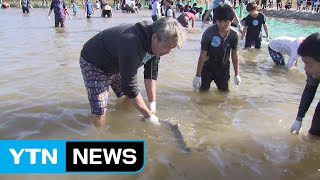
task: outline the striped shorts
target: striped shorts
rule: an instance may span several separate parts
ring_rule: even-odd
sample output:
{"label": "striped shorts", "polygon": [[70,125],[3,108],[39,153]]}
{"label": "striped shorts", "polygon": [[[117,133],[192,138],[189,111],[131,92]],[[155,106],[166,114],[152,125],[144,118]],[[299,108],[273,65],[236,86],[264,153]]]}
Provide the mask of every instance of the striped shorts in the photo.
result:
{"label": "striped shorts", "polygon": [[285,63],[284,58],[282,54],[276,51],[273,50],[273,48],[272,50],[270,46],[268,46],[268,49],[270,56],[276,65],[281,65],[281,66],[285,65]]}
{"label": "striped shorts", "polygon": [[85,86],[87,91],[87,93],[91,108],[91,112],[94,114],[101,115],[105,114],[107,110],[108,95],[109,89],[109,84],[113,90],[118,98],[124,95],[121,84],[121,78],[120,73],[112,74],[108,74],[99,68],[91,64],[86,61],[81,57],[80,58],[80,66],[84,81]]}

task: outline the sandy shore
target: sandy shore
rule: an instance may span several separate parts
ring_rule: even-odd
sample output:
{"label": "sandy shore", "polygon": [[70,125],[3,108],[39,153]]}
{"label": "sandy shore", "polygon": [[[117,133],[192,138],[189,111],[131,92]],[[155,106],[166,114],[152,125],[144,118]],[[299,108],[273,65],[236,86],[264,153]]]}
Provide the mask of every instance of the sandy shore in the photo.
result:
{"label": "sandy shore", "polygon": [[280,10],[273,9],[269,10],[262,10],[262,12],[266,15],[270,17],[285,18],[300,20],[316,21],[320,21],[320,13],[316,13],[312,14],[313,13],[302,12],[294,10]]}

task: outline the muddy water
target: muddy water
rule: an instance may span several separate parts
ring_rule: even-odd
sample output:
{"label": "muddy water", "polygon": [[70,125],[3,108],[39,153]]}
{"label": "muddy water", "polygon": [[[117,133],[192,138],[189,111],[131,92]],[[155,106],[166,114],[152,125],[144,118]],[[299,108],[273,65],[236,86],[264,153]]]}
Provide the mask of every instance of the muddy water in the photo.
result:
{"label": "muddy water", "polygon": [[[233,77],[230,82],[230,94],[219,93],[213,83],[210,92],[200,94],[192,89],[192,80],[194,76],[200,47],[201,32],[189,33],[187,42],[183,48],[161,58],[157,94],[157,115],[162,120],[177,125],[191,153],[185,153],[172,129],[163,126],[156,128],[141,121],[141,117],[137,111],[123,99],[117,99],[111,92],[107,119],[104,125],[98,126],[91,121],[88,102],[78,62],[80,51],[85,42],[103,29],[123,23],[150,20],[150,12],[146,11],[135,14],[124,14],[117,11],[112,19],[105,19],[94,17],[90,20],[85,19],[81,10],[77,17],[66,21],[66,28],[53,28],[54,22],[46,19],[47,9],[33,9],[30,15],[23,15],[19,9],[0,10],[1,32],[0,59],[0,139],[7,139],[135,139],[145,139],[147,143],[147,159],[145,168],[141,173],[134,175],[0,175],[1,180],[29,179],[64,180],[87,179],[95,180],[106,179],[249,179],[320,179],[319,139],[307,135],[316,103],[320,100],[318,93],[305,119],[300,135],[291,135],[288,130],[296,115],[299,102],[305,83],[302,61],[298,61],[298,68],[290,72],[282,68],[276,67],[268,56],[265,43],[260,51],[251,50],[247,51],[239,50],[241,69],[242,84],[238,88],[233,85]],[[269,26],[274,38],[288,32],[297,37],[305,36],[313,32],[319,31],[319,27],[298,25],[293,23],[287,24],[270,18]],[[142,70],[140,70],[139,80],[143,95],[145,96]]]}

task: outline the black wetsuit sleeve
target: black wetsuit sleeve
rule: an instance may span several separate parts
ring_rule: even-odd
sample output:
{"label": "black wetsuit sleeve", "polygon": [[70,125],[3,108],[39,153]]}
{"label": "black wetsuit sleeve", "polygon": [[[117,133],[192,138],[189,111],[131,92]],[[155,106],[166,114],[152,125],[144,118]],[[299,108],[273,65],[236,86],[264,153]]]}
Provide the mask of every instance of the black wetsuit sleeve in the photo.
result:
{"label": "black wetsuit sleeve", "polygon": [[238,49],[238,36],[236,33],[235,35],[232,42],[231,47],[233,50],[237,51]]}
{"label": "black wetsuit sleeve", "polygon": [[210,46],[211,40],[210,36],[210,32],[211,31],[207,30],[212,28],[208,28],[203,34],[202,36],[201,43],[201,50],[208,51]]}
{"label": "black wetsuit sleeve", "polygon": [[260,13],[261,17],[261,21],[259,21],[263,24],[267,23],[266,22],[266,20],[265,15]]}
{"label": "black wetsuit sleeve", "polygon": [[307,83],[303,92],[300,103],[299,108],[299,110],[297,116],[297,120],[302,120],[305,116],[305,115],[309,108],[313,100],[318,87],[318,85],[314,86]]}
{"label": "black wetsuit sleeve", "polygon": [[252,18],[250,18],[249,14],[245,19],[245,26],[249,26],[252,22]]}
{"label": "black wetsuit sleeve", "polygon": [[158,76],[158,69],[159,59],[161,59],[155,56],[153,56],[152,59],[147,62],[144,66],[144,79],[148,79],[157,80]]}
{"label": "black wetsuit sleeve", "polygon": [[140,61],[140,57],[138,53],[138,51],[134,43],[128,44],[127,42],[126,47],[131,47],[129,48],[120,48],[118,53],[119,55],[119,69],[121,77],[121,84],[124,94],[130,98],[134,98],[139,94],[140,90],[138,86],[137,76],[137,72],[141,62]]}
{"label": "black wetsuit sleeve", "polygon": [[53,8],[53,2],[51,2],[50,9],[51,11]]}

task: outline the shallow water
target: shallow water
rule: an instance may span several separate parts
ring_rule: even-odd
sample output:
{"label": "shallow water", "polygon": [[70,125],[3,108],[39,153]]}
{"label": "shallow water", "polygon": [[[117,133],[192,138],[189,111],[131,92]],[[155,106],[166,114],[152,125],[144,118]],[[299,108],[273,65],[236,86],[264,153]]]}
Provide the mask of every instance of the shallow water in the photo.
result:
{"label": "shallow water", "polygon": [[[161,59],[157,92],[157,115],[161,120],[177,124],[191,153],[186,153],[181,149],[178,141],[170,129],[163,127],[156,128],[141,121],[141,117],[137,111],[123,99],[117,99],[112,91],[110,98],[106,124],[99,127],[92,123],[86,94],[78,62],[80,51],[85,42],[103,29],[123,23],[150,20],[150,13],[146,11],[138,14],[124,14],[116,12],[112,19],[93,18],[86,21],[82,11],[72,20],[66,20],[66,28],[53,28],[54,22],[46,19],[47,9],[32,9],[31,15],[22,15],[18,8],[8,10],[0,10],[0,21],[3,25],[0,34],[1,43],[0,50],[1,57],[0,64],[0,139],[145,139],[147,143],[147,159],[145,168],[140,174],[132,175],[0,175],[0,180],[31,179],[58,179],[62,180],[85,179],[97,180],[102,179],[252,179],[320,179],[319,139],[307,135],[316,103],[320,100],[318,93],[307,114],[300,135],[291,135],[288,130],[295,118],[306,78],[304,74],[302,62],[299,60],[297,69],[290,71],[275,66],[269,57],[265,46],[259,51],[252,50],[248,51],[239,50],[242,84],[238,88],[233,85],[233,77],[230,82],[230,93],[224,94],[217,91],[213,83],[210,92],[200,94],[192,89],[192,80],[195,74],[202,32],[189,33],[187,42],[183,48],[175,50]],[[304,36],[319,31],[319,27],[297,25],[292,22],[287,24],[273,19],[268,20],[273,38],[281,35]],[[144,96],[142,68],[139,82]],[[200,27],[199,21],[196,26]]]}

